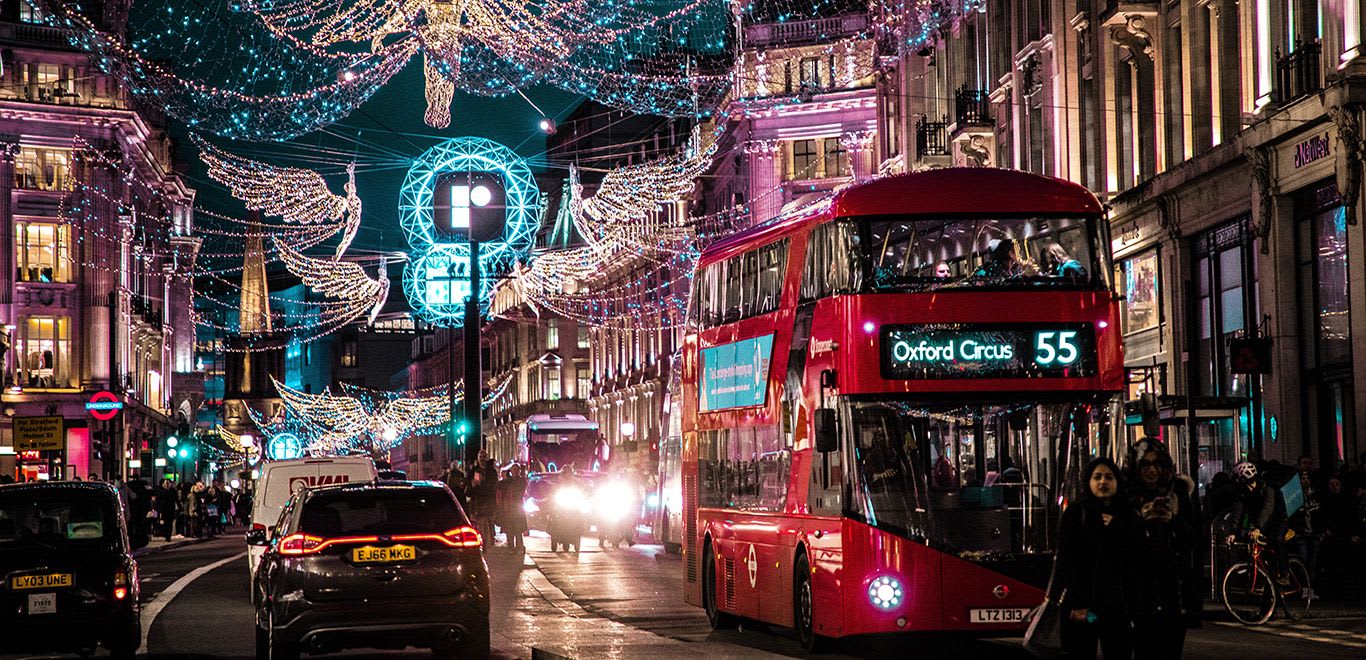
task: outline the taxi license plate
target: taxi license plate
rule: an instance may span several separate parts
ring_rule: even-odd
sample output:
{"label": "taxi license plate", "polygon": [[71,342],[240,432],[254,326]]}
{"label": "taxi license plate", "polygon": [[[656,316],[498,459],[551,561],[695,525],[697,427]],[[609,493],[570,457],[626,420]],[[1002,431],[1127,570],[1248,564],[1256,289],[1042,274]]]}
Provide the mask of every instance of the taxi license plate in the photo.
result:
{"label": "taxi license plate", "polygon": [[10,588],[17,591],[22,590],[60,588],[67,588],[73,586],[73,574],[67,573],[60,574],[42,574],[15,576],[10,577]]}
{"label": "taxi license plate", "polygon": [[31,615],[40,614],[52,614],[56,613],[56,593],[36,593],[28,595],[28,599],[27,613]]}
{"label": "taxi license plate", "polygon": [[352,560],[357,563],[376,563],[406,561],[414,560],[416,556],[415,547],[406,545],[397,545],[385,547],[363,546],[352,550]]}
{"label": "taxi license plate", "polygon": [[983,609],[970,609],[970,623],[1018,623],[1023,621],[1029,610],[1025,608],[987,608]]}

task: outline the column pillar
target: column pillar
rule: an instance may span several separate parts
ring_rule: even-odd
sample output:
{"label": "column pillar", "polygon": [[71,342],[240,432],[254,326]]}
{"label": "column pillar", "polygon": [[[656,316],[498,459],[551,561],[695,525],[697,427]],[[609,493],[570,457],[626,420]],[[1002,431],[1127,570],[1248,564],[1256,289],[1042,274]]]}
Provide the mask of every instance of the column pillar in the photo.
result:
{"label": "column pillar", "polygon": [[[0,325],[17,326],[17,316],[14,307],[14,295],[16,275],[15,250],[16,252],[12,192],[14,179],[15,159],[19,151],[19,143],[0,139]],[[15,373],[18,362],[14,346],[17,339],[17,333],[12,330],[8,332],[11,348],[0,362],[0,387],[8,386]]]}
{"label": "column pillar", "polygon": [[750,141],[745,146],[745,152],[748,156],[749,182],[748,202],[751,212],[751,223],[758,223],[774,217],[780,212],[784,202],[784,195],[781,189],[782,175],[779,169],[782,161],[779,155],[780,141],[775,139]]}
{"label": "column pillar", "polygon": [[111,368],[113,317],[110,298],[115,289],[114,269],[122,265],[117,239],[119,230],[114,205],[108,200],[118,194],[112,188],[115,179],[95,154],[77,152],[74,157],[77,180],[102,193],[88,196],[88,213],[72,231],[79,233],[82,263],[104,266],[78,269],[83,317],[76,340],[82,345],[81,362],[81,386],[88,390],[111,388],[114,382]]}
{"label": "column pillar", "polygon": [[866,130],[845,133],[840,136],[840,143],[850,161],[851,174],[856,181],[862,181],[872,177],[874,173],[874,164],[873,143],[874,131]]}

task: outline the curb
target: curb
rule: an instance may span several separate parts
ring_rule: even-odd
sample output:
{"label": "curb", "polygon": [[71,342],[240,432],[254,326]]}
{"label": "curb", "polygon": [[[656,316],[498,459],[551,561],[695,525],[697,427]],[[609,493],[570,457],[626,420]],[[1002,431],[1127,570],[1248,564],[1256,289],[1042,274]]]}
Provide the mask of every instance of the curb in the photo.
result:
{"label": "curb", "polygon": [[[195,538],[193,539],[186,539],[165,544],[159,545],[155,547],[148,546],[134,551],[131,554],[133,558],[138,558],[201,543],[214,539],[204,538]],[[216,539],[222,537],[213,537]]]}

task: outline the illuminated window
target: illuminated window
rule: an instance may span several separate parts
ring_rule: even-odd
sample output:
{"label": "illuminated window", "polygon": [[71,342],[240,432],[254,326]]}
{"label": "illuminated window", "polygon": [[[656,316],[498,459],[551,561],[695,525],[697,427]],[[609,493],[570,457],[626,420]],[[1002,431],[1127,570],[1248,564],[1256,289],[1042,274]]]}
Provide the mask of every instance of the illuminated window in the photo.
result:
{"label": "illuminated window", "polygon": [[548,325],[545,336],[545,346],[546,350],[555,350],[559,348],[558,340],[559,336],[557,321],[553,319],[548,321]]}
{"label": "illuminated window", "polygon": [[15,178],[14,187],[25,189],[64,191],[72,190],[71,150],[63,149],[39,148],[23,147],[16,157],[14,174]]}
{"label": "illuminated window", "polygon": [[835,137],[824,138],[824,177],[840,177],[849,175],[850,165],[848,154],[842,146],[839,138]]}
{"label": "illuminated window", "polygon": [[581,349],[586,349],[590,347],[590,334],[589,327],[585,325],[579,325],[577,328],[577,347]]}
{"label": "illuminated window", "polygon": [[342,352],[340,360],[342,367],[356,367],[358,363],[358,344],[354,339],[343,342]]}
{"label": "illuminated window", "polygon": [[800,83],[803,88],[820,88],[820,58],[811,57],[802,59],[800,65]]}
{"label": "illuminated window", "polygon": [[582,399],[588,399],[591,393],[591,381],[589,368],[586,366],[576,366],[576,397]]}
{"label": "illuminated window", "polygon": [[70,241],[69,226],[62,224],[36,223],[17,223],[15,227],[15,246],[16,280],[27,282],[68,282],[70,277]]}
{"label": "illuminated window", "polygon": [[22,386],[32,388],[70,387],[69,364],[70,357],[69,318],[62,316],[25,317],[19,326],[20,335],[16,344],[16,353],[19,359],[20,382]]}
{"label": "illuminated window", "polygon": [[545,378],[545,398],[548,400],[558,400],[562,398],[561,379],[561,369],[557,367],[551,367],[544,370]]}
{"label": "illuminated window", "polygon": [[33,24],[40,24],[44,23],[45,18],[40,8],[33,5],[27,0],[25,0],[19,3],[19,18],[21,22]]}

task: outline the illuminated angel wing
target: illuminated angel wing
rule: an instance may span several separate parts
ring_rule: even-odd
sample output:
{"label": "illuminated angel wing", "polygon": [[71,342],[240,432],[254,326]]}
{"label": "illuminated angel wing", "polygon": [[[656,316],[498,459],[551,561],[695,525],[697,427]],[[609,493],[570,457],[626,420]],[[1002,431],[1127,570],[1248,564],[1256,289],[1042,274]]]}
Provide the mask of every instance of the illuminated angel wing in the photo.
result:
{"label": "illuminated angel wing", "polygon": [[635,224],[651,216],[659,206],[679,201],[692,192],[697,179],[710,165],[716,149],[714,140],[705,148],[701,147],[700,133],[695,132],[690,152],[636,165],[621,167],[606,174],[596,193],[578,203],[584,212],[599,222],[614,224]]}
{"label": "illuminated angel wing", "polygon": [[430,0],[354,0],[339,2],[335,0],[277,0],[270,2],[256,1],[249,6],[271,30],[292,35],[316,46],[325,47],[344,42],[360,42],[383,38],[387,34],[403,30]]}
{"label": "illuminated angel wing", "polygon": [[387,288],[387,277],[373,279],[368,275],[360,264],[349,261],[335,261],[304,256],[285,242],[276,240],[276,245],[282,260],[291,273],[299,277],[306,286],[330,297],[346,300],[371,299]]}
{"label": "illuminated angel wing", "polygon": [[248,209],[261,211],[265,215],[281,217],[285,222],[296,224],[316,224],[336,220],[348,211],[348,197],[332,194],[321,174],[307,169],[275,166],[234,155],[218,148],[197,136],[192,137],[200,149],[201,157],[208,166],[211,178],[227,186],[234,197],[245,202]]}
{"label": "illuminated angel wing", "polygon": [[357,437],[369,429],[370,415],[362,406],[358,399],[350,397],[334,396],[327,390],[319,394],[304,393],[285,385],[272,377],[272,381],[282,399],[294,414],[323,432],[343,436]]}

